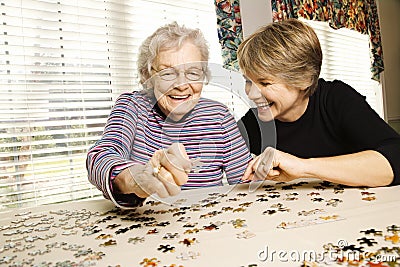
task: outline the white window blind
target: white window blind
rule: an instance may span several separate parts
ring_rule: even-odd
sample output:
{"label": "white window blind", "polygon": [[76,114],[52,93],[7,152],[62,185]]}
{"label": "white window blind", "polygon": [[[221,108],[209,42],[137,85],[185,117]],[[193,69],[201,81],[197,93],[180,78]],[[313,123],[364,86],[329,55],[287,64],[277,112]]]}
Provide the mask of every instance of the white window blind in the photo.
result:
{"label": "white window blind", "polygon": [[371,79],[370,62],[369,36],[360,33],[354,30],[343,28],[335,30],[330,27],[327,22],[322,22],[306,20],[301,19],[310,25],[315,30],[320,41],[323,52],[323,62],[320,76],[327,80],[340,80],[350,85],[360,93],[365,96],[367,101],[372,108],[383,118],[381,87],[378,82]]}
{"label": "white window blind", "polygon": [[137,89],[136,61],[138,47],[143,40],[158,27],[174,20],[189,27],[196,27],[202,30],[211,47],[211,62],[221,62],[221,57],[217,34],[214,4],[212,0],[203,1],[191,0],[134,0],[130,1],[108,0],[20,0],[0,0],[0,29],[0,209],[29,206],[68,201],[100,196],[100,192],[88,183],[85,165],[86,151],[99,138],[111,108],[117,96],[124,92]]}

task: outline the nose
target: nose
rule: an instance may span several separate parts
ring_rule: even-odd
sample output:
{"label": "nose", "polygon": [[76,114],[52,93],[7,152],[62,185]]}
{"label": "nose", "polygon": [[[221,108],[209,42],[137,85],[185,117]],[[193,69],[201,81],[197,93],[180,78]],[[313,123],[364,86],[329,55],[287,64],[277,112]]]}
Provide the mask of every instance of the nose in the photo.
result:
{"label": "nose", "polygon": [[246,90],[248,98],[251,100],[255,100],[261,97],[262,97],[262,95],[260,89],[253,83],[249,83],[251,84],[246,84],[247,90]]}
{"label": "nose", "polygon": [[181,71],[177,73],[178,75],[175,81],[174,86],[174,87],[179,89],[183,89],[187,88],[188,84],[189,84],[187,78],[186,79],[185,75],[183,71]]}

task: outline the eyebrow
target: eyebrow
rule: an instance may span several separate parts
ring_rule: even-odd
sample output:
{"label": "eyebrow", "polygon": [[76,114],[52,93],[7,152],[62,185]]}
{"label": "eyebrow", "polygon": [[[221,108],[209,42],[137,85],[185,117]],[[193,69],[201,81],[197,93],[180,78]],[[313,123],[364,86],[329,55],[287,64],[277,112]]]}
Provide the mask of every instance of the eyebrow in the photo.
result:
{"label": "eyebrow", "polygon": [[170,68],[174,66],[163,64],[161,64],[157,66],[159,67],[157,68],[161,69]]}
{"label": "eyebrow", "polygon": [[272,84],[272,81],[269,79],[264,78],[260,78],[255,81],[252,80],[247,77],[248,76],[242,75],[245,80],[248,81],[259,83],[268,83]]}
{"label": "eyebrow", "polygon": [[272,79],[270,78],[261,78],[257,79],[258,84],[259,83],[264,82],[262,83],[267,83],[272,84],[276,82]]}

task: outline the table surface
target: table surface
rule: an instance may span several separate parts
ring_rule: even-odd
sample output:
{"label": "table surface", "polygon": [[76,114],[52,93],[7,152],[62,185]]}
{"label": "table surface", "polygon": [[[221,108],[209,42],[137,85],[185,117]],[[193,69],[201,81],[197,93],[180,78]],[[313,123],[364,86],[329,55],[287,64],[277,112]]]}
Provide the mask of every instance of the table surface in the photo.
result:
{"label": "table surface", "polygon": [[373,266],[380,261],[381,266],[400,266],[399,234],[400,230],[400,186],[376,188],[350,188],[314,180],[297,180],[289,183],[279,183],[269,182],[237,185],[188,190],[173,198],[163,199],[149,198],[142,207],[131,210],[120,210],[107,200],[101,199],[15,210],[1,213],[0,226],[0,266],[201,266],[304,266],[324,266],[328,264],[344,266]]}

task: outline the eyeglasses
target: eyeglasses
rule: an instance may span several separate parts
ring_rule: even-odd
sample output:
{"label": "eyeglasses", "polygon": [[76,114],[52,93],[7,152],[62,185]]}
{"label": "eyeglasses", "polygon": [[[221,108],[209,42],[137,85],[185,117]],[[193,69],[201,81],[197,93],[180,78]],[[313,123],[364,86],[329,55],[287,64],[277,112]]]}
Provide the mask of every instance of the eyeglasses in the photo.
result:
{"label": "eyeglasses", "polygon": [[[171,67],[172,68],[168,68],[158,71],[154,69],[157,73],[158,76],[163,80],[168,81],[172,81],[177,79],[178,78],[181,71]],[[194,81],[199,81],[203,79],[204,77],[204,69],[192,67],[183,71],[184,75],[187,80]]]}

